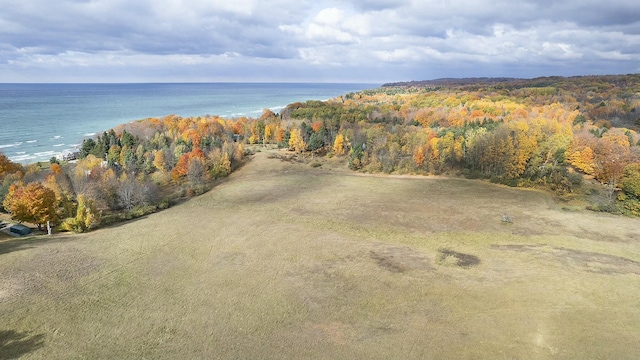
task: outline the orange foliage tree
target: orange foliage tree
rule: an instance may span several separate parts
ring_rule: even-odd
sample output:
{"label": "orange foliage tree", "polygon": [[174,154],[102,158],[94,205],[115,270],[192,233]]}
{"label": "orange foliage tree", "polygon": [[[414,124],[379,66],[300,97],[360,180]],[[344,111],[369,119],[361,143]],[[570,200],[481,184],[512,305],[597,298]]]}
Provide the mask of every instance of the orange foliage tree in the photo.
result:
{"label": "orange foliage tree", "polygon": [[189,164],[193,158],[199,158],[203,163],[206,158],[204,153],[199,147],[195,146],[193,150],[181,156],[173,170],[172,169],[171,175],[174,181],[176,181],[183,177],[187,175],[189,171]]}
{"label": "orange foliage tree", "polygon": [[20,164],[14,163],[7,157],[4,154],[0,153],[0,178],[3,178],[5,175],[19,171],[23,171],[23,167]]}
{"label": "orange foliage tree", "polygon": [[11,186],[7,195],[2,205],[11,213],[13,219],[22,222],[28,222],[36,224],[40,230],[47,221],[53,222],[57,221],[57,213],[56,215],[57,206],[56,195],[54,191],[37,182],[32,182],[25,186],[20,184]]}

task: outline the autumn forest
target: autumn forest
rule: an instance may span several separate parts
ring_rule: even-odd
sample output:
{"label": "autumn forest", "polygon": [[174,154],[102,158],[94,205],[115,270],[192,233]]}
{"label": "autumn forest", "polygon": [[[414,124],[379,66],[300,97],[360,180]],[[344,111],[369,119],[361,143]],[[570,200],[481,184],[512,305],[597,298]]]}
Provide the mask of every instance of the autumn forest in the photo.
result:
{"label": "autumn forest", "polygon": [[299,157],[341,161],[353,171],[372,173],[430,175],[474,178],[510,186],[537,188],[552,192],[563,202],[588,192],[600,194],[586,206],[589,210],[640,216],[640,86],[640,75],[621,76],[555,77],[531,79],[446,79],[433,81],[387,84],[379,88],[349,94],[327,101],[311,101],[290,104],[279,113],[266,109],[259,118],[224,119],[216,116],[185,118],[176,115],[142,120],[123,125],[83,142],[78,161],[64,161],[52,158],[49,164],[19,165],[0,155],[0,202],[16,221],[42,226],[49,222],[62,231],[82,231],[152,212],[208,190],[263,147],[280,148]]}

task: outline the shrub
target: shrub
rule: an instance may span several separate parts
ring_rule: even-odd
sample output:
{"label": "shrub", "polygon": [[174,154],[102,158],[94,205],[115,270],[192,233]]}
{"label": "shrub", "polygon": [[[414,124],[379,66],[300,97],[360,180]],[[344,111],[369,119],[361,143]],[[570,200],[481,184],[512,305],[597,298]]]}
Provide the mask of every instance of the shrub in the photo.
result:
{"label": "shrub", "polygon": [[640,196],[640,164],[629,164],[624,169],[624,176],[621,183],[623,191],[629,195],[636,196]]}
{"label": "shrub", "polygon": [[161,210],[169,208],[171,204],[169,199],[167,198],[163,198],[157,206],[157,208]]}
{"label": "shrub", "polygon": [[482,173],[476,170],[464,169],[462,173],[465,178],[468,179],[479,179],[483,178]]}
{"label": "shrub", "polygon": [[616,205],[617,204],[610,202],[612,203],[600,203],[592,205],[586,207],[587,209],[588,210],[598,212],[603,212],[615,214],[619,214],[621,212],[620,211]]}
{"label": "shrub", "polygon": [[625,199],[622,204],[623,207],[628,214],[636,216],[640,216],[640,201],[636,198],[630,198],[632,197]]}
{"label": "shrub", "polygon": [[583,176],[579,173],[573,172],[569,172],[567,176],[572,185],[578,186],[582,185],[584,180]]}
{"label": "shrub", "polygon": [[359,146],[352,147],[349,154],[349,168],[352,170],[358,170],[362,168],[362,160],[364,153],[360,144]]}
{"label": "shrub", "polygon": [[131,218],[135,218],[139,217],[156,212],[157,211],[157,207],[153,205],[136,205],[129,213],[131,217]]}

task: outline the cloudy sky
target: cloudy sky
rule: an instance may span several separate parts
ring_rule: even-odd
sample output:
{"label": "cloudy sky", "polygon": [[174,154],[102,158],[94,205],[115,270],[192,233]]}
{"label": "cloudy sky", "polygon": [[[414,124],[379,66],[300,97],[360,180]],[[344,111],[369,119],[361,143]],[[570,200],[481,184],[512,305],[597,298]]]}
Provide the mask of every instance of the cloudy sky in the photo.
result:
{"label": "cloudy sky", "polygon": [[640,73],[640,0],[374,0],[136,0],[0,0],[0,82],[131,82],[216,81],[353,82],[376,83],[449,77],[474,77],[487,76],[530,77],[553,75]]}

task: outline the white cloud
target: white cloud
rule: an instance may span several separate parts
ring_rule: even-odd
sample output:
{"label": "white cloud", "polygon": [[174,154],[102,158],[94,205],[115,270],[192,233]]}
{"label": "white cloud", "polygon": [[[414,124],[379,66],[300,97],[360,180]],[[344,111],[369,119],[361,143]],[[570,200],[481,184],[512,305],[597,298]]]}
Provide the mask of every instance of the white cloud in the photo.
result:
{"label": "white cloud", "polygon": [[314,41],[320,41],[332,43],[352,43],[358,41],[355,37],[348,33],[335,28],[330,26],[324,26],[317,24],[310,24],[305,31],[305,35],[307,39]]}
{"label": "white cloud", "polygon": [[344,11],[340,9],[336,8],[325,8],[319,12],[314,18],[314,23],[330,26],[339,26],[342,21],[344,17]]}
{"label": "white cloud", "polygon": [[373,51],[380,60],[390,62],[398,62],[400,63],[409,61],[413,62],[417,62],[425,59],[425,55],[432,58],[436,58],[441,57],[440,53],[436,52],[429,48],[422,49],[418,48],[405,48],[401,49],[396,49],[389,51]]}

